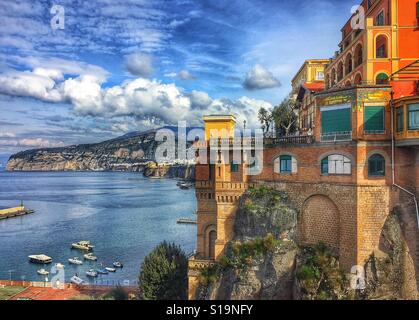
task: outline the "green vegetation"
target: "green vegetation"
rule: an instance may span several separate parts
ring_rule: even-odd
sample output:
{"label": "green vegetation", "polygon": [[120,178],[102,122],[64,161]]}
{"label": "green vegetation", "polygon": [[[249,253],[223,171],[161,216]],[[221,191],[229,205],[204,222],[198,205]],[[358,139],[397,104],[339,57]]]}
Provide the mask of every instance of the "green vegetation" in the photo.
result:
{"label": "green vegetation", "polygon": [[308,299],[317,300],[328,300],[345,299],[349,296],[347,290],[349,286],[349,283],[343,270],[339,266],[338,259],[333,254],[331,249],[327,247],[324,243],[320,243],[315,246],[302,248],[302,260],[297,269],[297,278],[299,281],[302,292]]}
{"label": "green vegetation", "polygon": [[188,259],[182,249],[174,244],[163,242],[154,249],[145,259],[141,266],[141,270],[139,278],[140,286],[140,298],[144,300],[187,300],[187,265]]}
{"label": "green vegetation", "polygon": [[11,286],[8,286],[4,287],[0,287],[0,300],[7,300],[14,296],[15,295],[25,290],[26,289],[25,287]]}
{"label": "green vegetation", "polygon": [[237,271],[246,272],[249,266],[257,259],[263,258],[268,252],[274,252],[281,242],[275,239],[272,234],[269,234],[263,238],[259,237],[253,240],[243,242],[237,241],[232,242],[229,246],[228,254],[221,257],[218,264],[201,270],[200,284],[207,287],[219,280],[221,272],[231,268]]}
{"label": "green vegetation", "polygon": [[116,300],[128,300],[128,295],[126,291],[120,286],[117,286],[114,288],[104,296],[105,299]]}
{"label": "green vegetation", "polygon": [[298,117],[296,111],[298,107],[297,103],[290,95],[282,101],[279,106],[277,106],[271,111],[264,108],[259,109],[258,118],[264,130],[265,137],[268,134],[271,127],[275,127],[277,136],[288,136],[293,133],[297,130]]}

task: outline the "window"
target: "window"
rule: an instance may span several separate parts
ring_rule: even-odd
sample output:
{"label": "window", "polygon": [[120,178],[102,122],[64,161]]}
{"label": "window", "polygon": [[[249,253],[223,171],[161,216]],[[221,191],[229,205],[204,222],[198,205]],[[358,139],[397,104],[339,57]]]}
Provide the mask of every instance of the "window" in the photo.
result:
{"label": "window", "polygon": [[385,24],[385,20],[384,11],[381,11],[377,16],[375,20],[375,25],[378,26],[384,26]]}
{"label": "window", "polygon": [[401,132],[404,131],[404,108],[402,107],[396,109],[396,128],[397,132]]}
{"label": "window", "polygon": [[376,58],[387,58],[388,53],[387,50],[387,37],[383,35],[379,35],[376,39]]}
{"label": "window", "polygon": [[364,109],[364,129],[365,133],[370,134],[380,134],[384,133],[385,129],[384,128],[385,124],[384,123],[384,117],[385,108],[382,106],[366,106]]}
{"label": "window", "polygon": [[321,173],[325,175],[329,174],[332,175],[350,175],[351,173],[351,160],[348,158],[342,155],[330,155],[322,160],[321,163]]}
{"label": "window", "polygon": [[419,104],[410,104],[412,105],[408,105],[408,126],[409,130],[419,130]]}
{"label": "window", "polygon": [[368,175],[371,176],[385,176],[385,160],[383,156],[378,154],[375,154],[370,157],[368,161]]}
{"label": "window", "polygon": [[376,78],[376,84],[388,84],[389,82],[389,78],[387,74],[383,73],[379,73]]}
{"label": "window", "polygon": [[324,80],[324,72],[322,71],[317,71],[316,76],[316,80]]}
{"label": "window", "polygon": [[283,173],[292,173],[292,157],[290,156],[284,155],[280,157],[280,172]]}
{"label": "window", "polygon": [[340,132],[351,132],[351,104],[345,104],[343,105],[338,105],[327,107],[321,108],[322,134],[328,134]]}
{"label": "window", "polygon": [[289,155],[281,155],[281,156],[275,159],[274,168],[276,173],[285,174],[296,173],[297,171],[297,161],[293,156]]}
{"label": "window", "polygon": [[232,162],[231,163],[231,172],[233,173],[235,173],[239,172],[239,165]]}

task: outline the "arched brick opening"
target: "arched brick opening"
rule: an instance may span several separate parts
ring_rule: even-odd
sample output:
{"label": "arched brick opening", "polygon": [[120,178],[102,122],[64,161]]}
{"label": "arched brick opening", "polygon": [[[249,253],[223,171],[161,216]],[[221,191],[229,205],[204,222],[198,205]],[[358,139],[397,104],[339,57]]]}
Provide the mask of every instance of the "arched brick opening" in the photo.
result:
{"label": "arched brick opening", "polygon": [[323,242],[335,249],[339,249],[339,240],[340,236],[339,227],[339,212],[333,201],[328,197],[324,195],[313,195],[304,201],[298,223],[299,238],[299,242],[304,245],[309,245],[316,244],[320,242]]}

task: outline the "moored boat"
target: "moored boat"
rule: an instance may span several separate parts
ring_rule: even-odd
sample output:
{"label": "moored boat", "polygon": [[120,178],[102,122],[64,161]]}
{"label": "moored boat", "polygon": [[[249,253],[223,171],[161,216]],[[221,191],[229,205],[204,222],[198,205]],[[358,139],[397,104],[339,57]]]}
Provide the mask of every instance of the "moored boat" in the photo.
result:
{"label": "moored boat", "polygon": [[58,270],[62,270],[66,267],[64,265],[60,263],[56,263],[55,266],[56,269]]}
{"label": "moored boat", "polygon": [[43,268],[38,270],[37,269],[37,273],[40,275],[49,275],[49,272]]}
{"label": "moored boat", "polygon": [[69,263],[72,264],[77,265],[81,265],[84,263],[77,257],[72,258],[68,259]]}
{"label": "moored boat", "polygon": [[114,262],[113,265],[115,268],[123,268],[123,264],[122,263],[117,261],[118,262]]}
{"label": "moored boat", "polygon": [[95,256],[91,253],[87,253],[89,254],[86,254],[83,256],[85,260],[93,261],[97,261],[98,260],[97,256]]}
{"label": "moored boat", "polygon": [[98,274],[95,270],[91,269],[87,271],[86,274],[87,276],[92,277],[97,277],[98,275]]}
{"label": "moored boat", "polygon": [[74,276],[70,279],[71,283],[78,285],[82,285],[80,284],[84,283],[84,280],[79,277],[76,275]]}
{"label": "moored boat", "polygon": [[52,262],[52,258],[48,256],[43,254],[38,254],[40,255],[30,255],[29,258],[30,262],[34,263],[43,264],[48,264]]}
{"label": "moored boat", "polygon": [[112,273],[116,272],[116,268],[108,267],[106,267],[105,270],[107,270],[109,272],[114,272]]}
{"label": "moored boat", "polygon": [[80,241],[76,243],[73,243],[71,248],[76,249],[87,251],[93,250],[94,246],[92,245],[90,241]]}
{"label": "moored boat", "polygon": [[99,269],[94,270],[99,274],[105,275],[109,273],[106,269],[99,268]]}

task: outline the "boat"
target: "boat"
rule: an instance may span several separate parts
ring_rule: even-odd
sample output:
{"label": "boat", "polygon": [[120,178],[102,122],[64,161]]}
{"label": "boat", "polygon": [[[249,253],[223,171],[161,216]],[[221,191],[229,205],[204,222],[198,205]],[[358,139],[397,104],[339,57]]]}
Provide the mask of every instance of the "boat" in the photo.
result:
{"label": "boat", "polygon": [[86,254],[83,256],[85,260],[96,261],[99,259],[91,253],[87,253],[89,254]]}
{"label": "boat", "polygon": [[98,274],[95,270],[91,269],[87,271],[86,274],[87,276],[92,277],[97,277],[98,275]]}
{"label": "boat", "polygon": [[71,283],[78,285],[82,285],[80,284],[84,283],[84,280],[79,277],[75,275],[76,276],[74,276],[70,279]]}
{"label": "boat", "polygon": [[189,185],[185,183],[182,183],[179,185],[180,189],[185,190],[189,190],[190,188],[190,186]]}
{"label": "boat", "polygon": [[106,269],[97,269],[95,270],[98,274],[102,274],[105,275],[109,273]]}
{"label": "boat", "polygon": [[105,270],[109,271],[107,272],[112,272],[112,273],[116,272],[116,268],[108,267],[106,267]]}
{"label": "boat", "polygon": [[37,269],[37,273],[40,275],[49,275],[49,272],[43,268],[38,270]]}
{"label": "boat", "polygon": [[84,263],[77,257],[72,258],[68,259],[69,263],[72,264],[77,265],[81,265]]}
{"label": "boat", "polygon": [[58,270],[62,270],[66,267],[64,265],[60,263],[56,263],[55,266],[56,269]]}
{"label": "boat", "polygon": [[80,241],[76,243],[73,243],[71,248],[76,249],[87,251],[93,250],[94,246],[89,242],[91,241]]}
{"label": "boat", "polygon": [[43,264],[48,264],[52,262],[52,258],[48,256],[43,254],[38,254],[40,255],[30,255],[29,258],[30,262],[34,263]]}
{"label": "boat", "polygon": [[123,264],[120,262],[114,262],[113,265],[115,268],[123,268]]}

